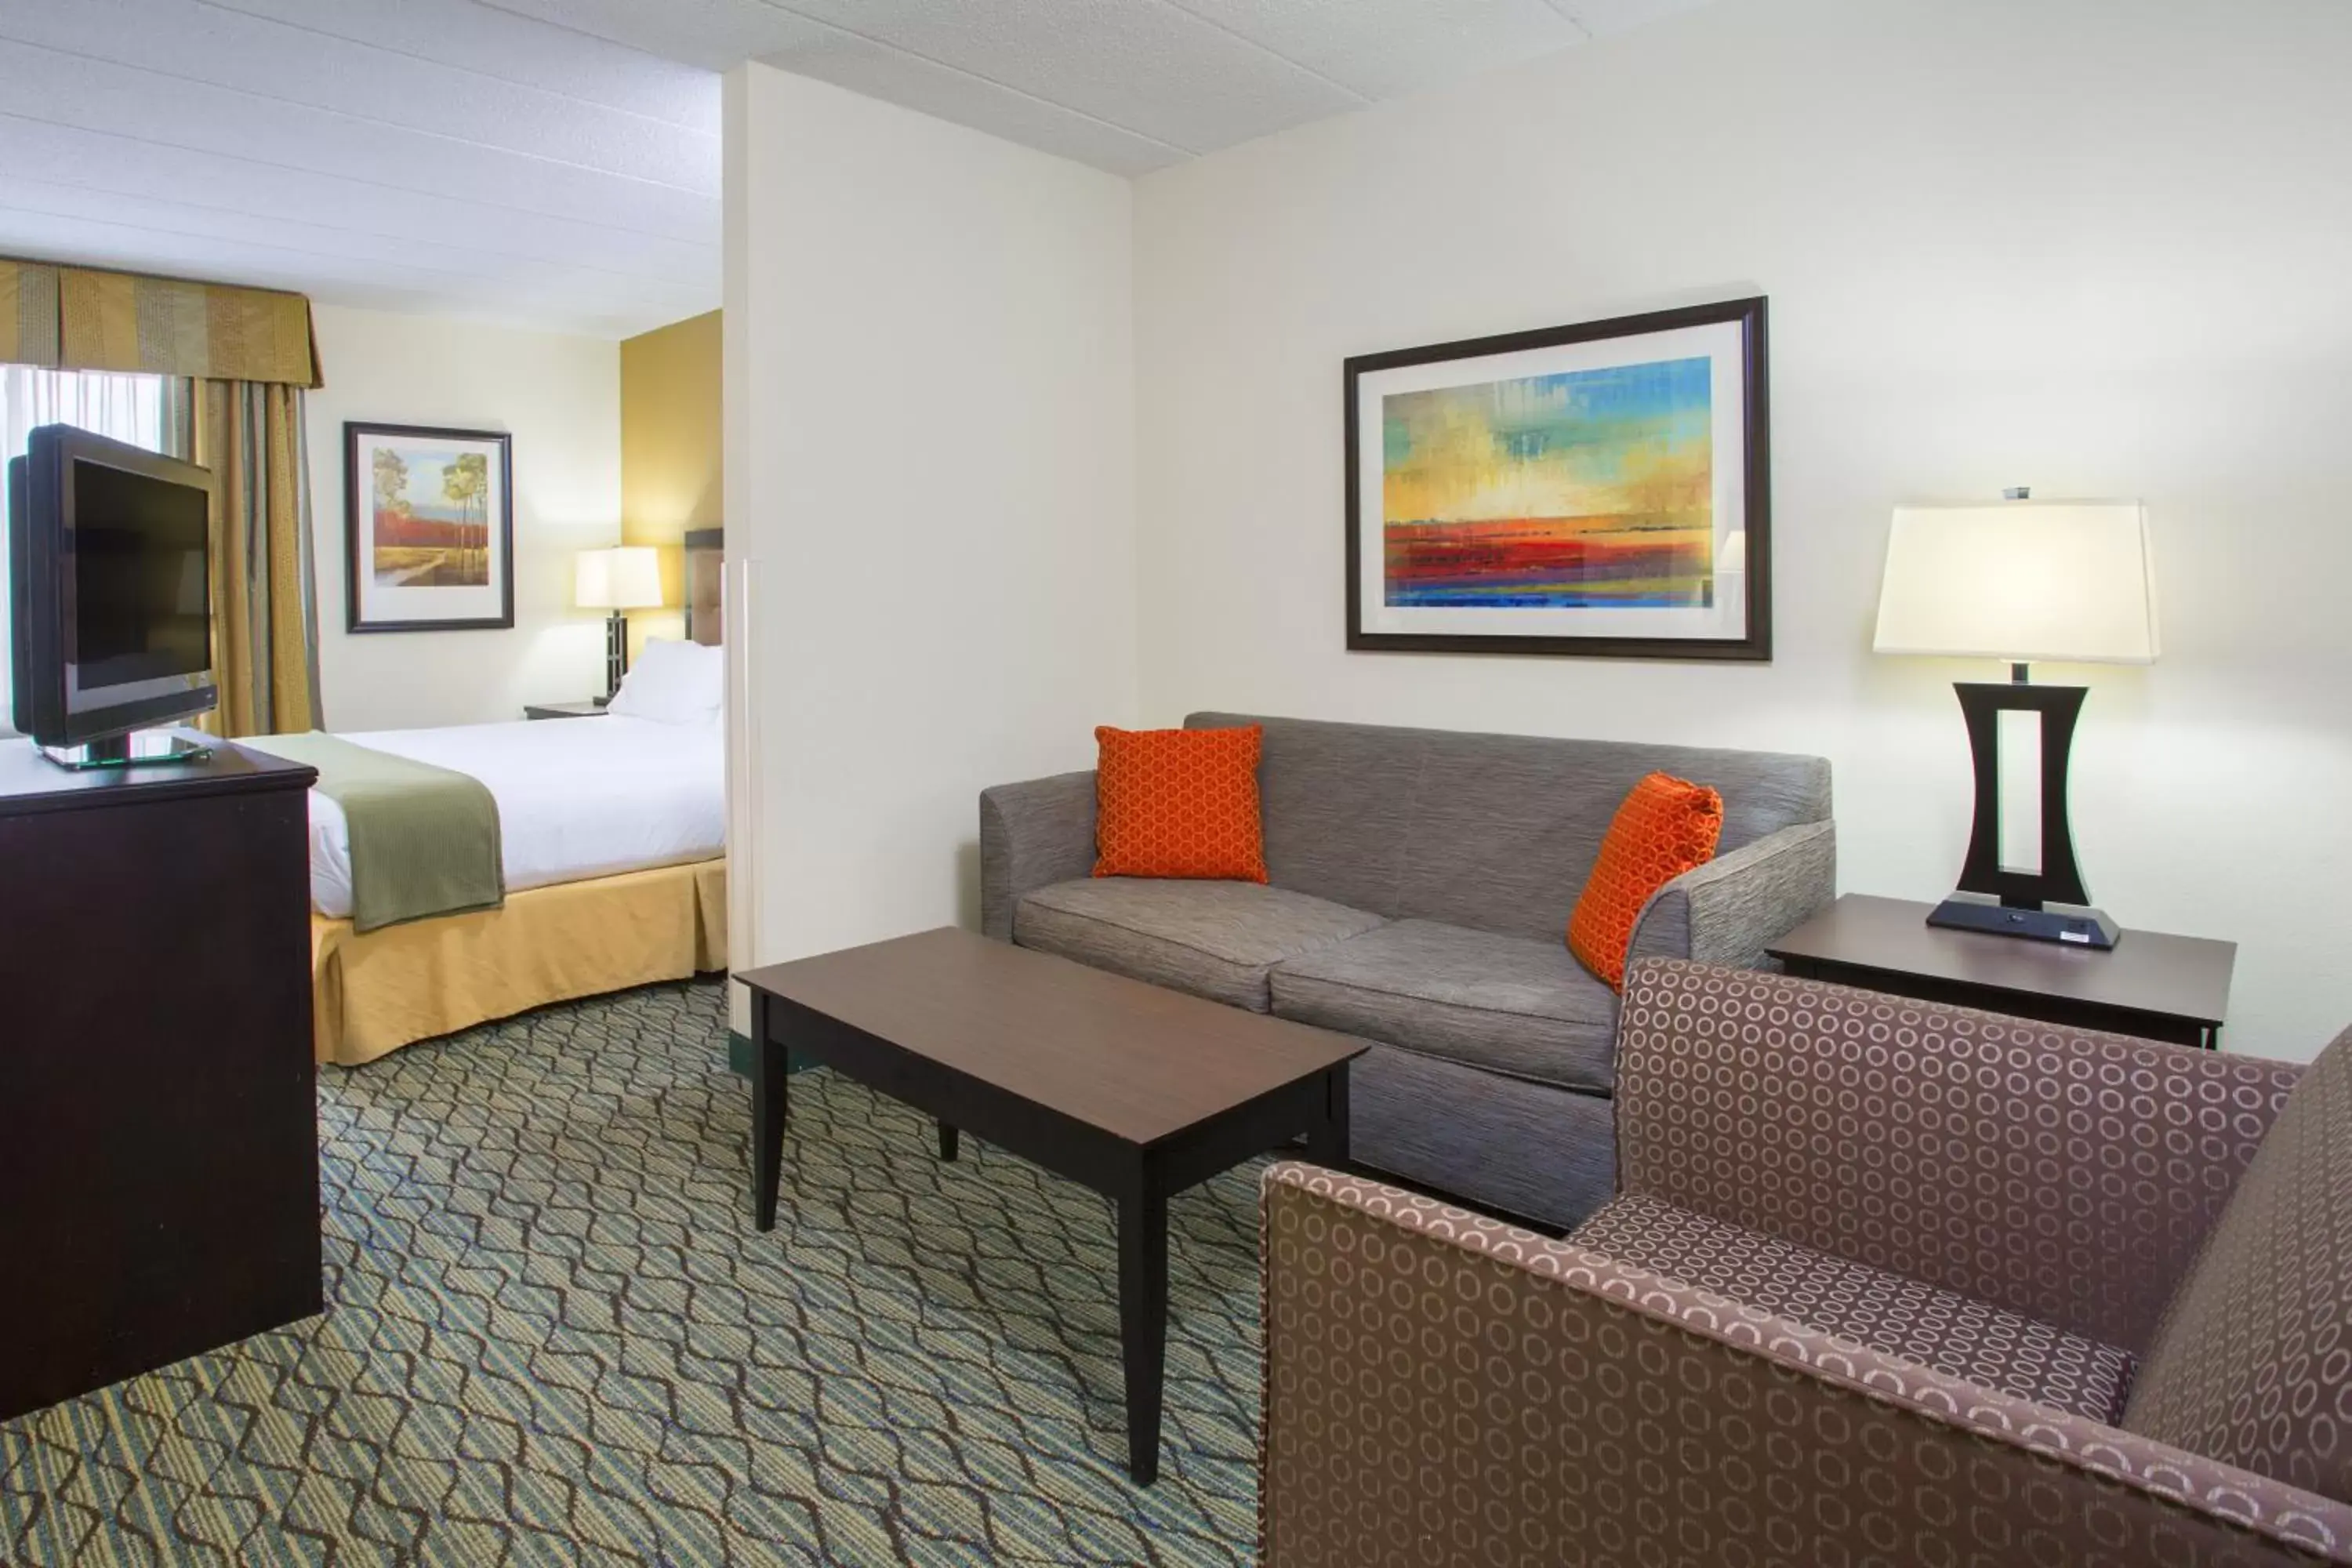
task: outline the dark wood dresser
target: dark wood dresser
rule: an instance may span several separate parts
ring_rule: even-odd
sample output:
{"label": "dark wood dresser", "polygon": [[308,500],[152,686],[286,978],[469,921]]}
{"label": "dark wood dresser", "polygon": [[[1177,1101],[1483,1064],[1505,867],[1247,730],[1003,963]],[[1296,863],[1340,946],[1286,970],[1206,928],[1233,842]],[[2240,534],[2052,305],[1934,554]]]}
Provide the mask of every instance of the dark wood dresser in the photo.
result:
{"label": "dark wood dresser", "polygon": [[321,1310],[319,1174],[310,994],[307,798],[312,770],[219,743],[208,763],[75,773],[48,763],[22,738],[0,739],[0,1419],[38,1408]]}

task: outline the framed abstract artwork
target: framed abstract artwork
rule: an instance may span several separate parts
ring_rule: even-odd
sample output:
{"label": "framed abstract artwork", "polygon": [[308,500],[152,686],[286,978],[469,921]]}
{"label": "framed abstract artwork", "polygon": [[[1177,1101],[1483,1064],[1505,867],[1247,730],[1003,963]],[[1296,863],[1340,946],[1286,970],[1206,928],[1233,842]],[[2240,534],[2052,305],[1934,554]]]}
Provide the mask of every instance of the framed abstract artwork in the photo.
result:
{"label": "framed abstract artwork", "polygon": [[345,423],[347,630],[356,633],[511,627],[513,624],[511,447],[506,433],[349,422]]}
{"label": "framed abstract artwork", "polygon": [[1355,357],[1345,362],[1348,640],[1349,649],[1761,660],[1770,658],[1769,488],[1765,299],[1754,298],[1538,331]]}

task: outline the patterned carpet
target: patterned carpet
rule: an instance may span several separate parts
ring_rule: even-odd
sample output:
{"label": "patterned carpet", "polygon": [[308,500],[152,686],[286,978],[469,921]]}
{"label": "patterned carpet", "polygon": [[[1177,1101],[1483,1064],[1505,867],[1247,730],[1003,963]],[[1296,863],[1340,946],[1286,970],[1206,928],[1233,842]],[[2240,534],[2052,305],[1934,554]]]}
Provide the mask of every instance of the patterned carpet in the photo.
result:
{"label": "patterned carpet", "polygon": [[0,1427],[0,1559],[13,1564],[1227,1563],[1254,1550],[1258,1338],[1255,1166],[1193,1190],[1172,1204],[1167,1415],[1160,1480],[1146,1491],[1126,1482],[1111,1217],[1104,1200],[968,1139],[959,1163],[938,1163],[929,1124],[826,1071],[796,1079],[780,1226],[761,1237],[746,1218],[746,1089],[724,1070],[723,989],[698,982],[565,1005],[321,1078],[328,1313]]}

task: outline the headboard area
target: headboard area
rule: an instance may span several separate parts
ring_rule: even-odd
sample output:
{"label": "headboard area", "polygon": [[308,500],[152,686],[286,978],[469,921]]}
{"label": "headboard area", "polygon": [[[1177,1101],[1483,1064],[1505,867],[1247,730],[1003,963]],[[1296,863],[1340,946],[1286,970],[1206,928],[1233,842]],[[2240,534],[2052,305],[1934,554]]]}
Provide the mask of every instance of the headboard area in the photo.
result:
{"label": "headboard area", "polygon": [[718,646],[723,643],[723,529],[688,530],[683,536],[684,580],[687,637],[691,641],[707,646]]}

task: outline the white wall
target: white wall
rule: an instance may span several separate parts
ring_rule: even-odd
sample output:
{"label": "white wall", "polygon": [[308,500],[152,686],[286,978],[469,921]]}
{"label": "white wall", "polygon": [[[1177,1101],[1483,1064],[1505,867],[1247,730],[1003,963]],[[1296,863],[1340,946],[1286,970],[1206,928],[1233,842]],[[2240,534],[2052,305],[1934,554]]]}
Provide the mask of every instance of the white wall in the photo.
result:
{"label": "white wall", "polygon": [[[604,643],[601,616],[572,606],[573,553],[614,542],[620,533],[619,353],[614,341],[512,330],[455,320],[315,304],[313,320],[326,385],[309,395],[306,413],[320,638],[320,676],[327,727],[344,731],[519,720],[525,702],[582,700],[603,690]],[[346,628],[343,422],[348,420],[509,431],[513,436],[515,623],[511,629],[351,635]]]}
{"label": "white wall", "polygon": [[[2352,836],[2347,591],[2352,571],[2352,7],[2310,0],[1730,0],[1679,19],[1393,106],[1311,126],[1148,176],[1136,188],[1142,719],[1164,723],[1194,708],[1821,752],[1834,760],[1844,886],[1927,899],[1950,888],[1968,830],[1969,771],[1950,679],[2000,677],[1957,662],[1874,658],[1868,643],[1890,507],[1900,499],[1990,499],[2017,483],[2045,498],[2138,496],[2149,504],[2158,555],[2165,657],[2150,668],[2040,672],[2093,686],[2075,753],[2077,849],[2095,894],[2123,923],[2241,942],[2231,1047],[2302,1058],[2352,1017]],[[1343,648],[1340,362],[1348,355],[1753,292],[1770,296],[1777,652],[1769,667],[1348,654]]]}
{"label": "white wall", "polygon": [[754,63],[727,77],[726,514],[731,570],[752,574],[747,615],[730,614],[729,637],[741,660],[730,742],[739,767],[734,804],[738,956],[773,960],[975,917],[977,792],[986,784],[1092,764],[1094,724],[1131,722],[1136,705],[1130,190],[1121,179]]}

